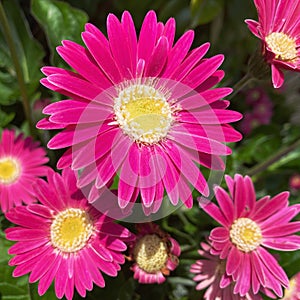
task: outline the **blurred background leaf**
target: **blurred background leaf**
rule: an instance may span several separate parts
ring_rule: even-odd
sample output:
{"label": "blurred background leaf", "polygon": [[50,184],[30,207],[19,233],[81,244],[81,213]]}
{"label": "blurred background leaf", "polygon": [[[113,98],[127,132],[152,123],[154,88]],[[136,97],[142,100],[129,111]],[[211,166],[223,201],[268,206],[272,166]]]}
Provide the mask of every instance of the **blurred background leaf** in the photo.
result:
{"label": "blurred background leaf", "polygon": [[84,29],[84,25],[88,20],[88,15],[84,11],[77,9],[73,7],[68,3],[62,1],[50,0],[31,0],[31,9],[33,15],[45,31],[51,54],[51,62],[56,65],[62,62],[58,57],[55,48],[60,45],[62,40],[71,40],[78,43],[81,43],[81,33]]}
{"label": "blurred background leaf", "polygon": [[[10,28],[17,51],[17,53],[22,70],[24,79],[30,100],[32,98],[36,90],[39,86],[39,80],[42,75],[40,71],[40,68],[42,64],[42,59],[45,54],[42,47],[32,34],[27,20],[17,0],[3,0],[3,6],[6,13]],[[3,34],[3,30],[1,27],[0,34],[0,92],[1,90],[0,104],[5,105],[9,105],[15,103],[15,101],[19,100],[20,94],[19,88],[14,68],[9,49]]]}

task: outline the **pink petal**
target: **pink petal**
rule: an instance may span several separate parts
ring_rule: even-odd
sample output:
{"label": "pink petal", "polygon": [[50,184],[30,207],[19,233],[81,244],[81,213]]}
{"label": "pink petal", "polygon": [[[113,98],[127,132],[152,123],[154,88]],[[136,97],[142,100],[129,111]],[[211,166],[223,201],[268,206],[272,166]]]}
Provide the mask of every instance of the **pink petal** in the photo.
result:
{"label": "pink petal", "polygon": [[47,80],[56,87],[71,93],[87,99],[92,100],[96,98],[101,92],[102,91],[100,82],[98,86],[95,86],[88,82],[84,80],[74,77],[67,75],[55,74],[57,75],[51,75],[47,77]]}
{"label": "pink petal", "polygon": [[267,238],[263,240],[262,245],[272,249],[284,251],[292,251],[299,250],[300,248],[300,236],[296,235],[294,235],[290,236],[281,238]]}
{"label": "pink petal", "polygon": [[245,190],[244,183],[244,179],[241,175],[237,174],[236,174],[234,178],[236,184],[235,187],[234,201],[235,213],[235,218],[237,218],[241,217],[244,212],[246,205]]}
{"label": "pink petal", "polygon": [[131,79],[133,74],[135,74],[135,69],[131,69],[134,64],[131,61],[130,51],[128,47],[127,37],[124,33],[123,27],[115,15],[109,14],[107,21],[107,30],[109,41],[111,51],[116,63],[124,78]]}
{"label": "pink petal", "polygon": [[173,139],[174,137],[174,142],[201,152],[209,154],[222,155],[227,155],[231,153],[231,149],[215,140],[205,137],[191,134],[183,129],[183,127],[179,128],[177,128],[177,131],[174,127],[169,133],[169,134]]}
{"label": "pink petal", "polygon": [[62,259],[64,259],[59,255],[57,255],[50,268],[44,276],[40,279],[38,287],[38,292],[40,296],[44,294],[50,286],[57,273],[58,270]]}
{"label": "pink petal", "polygon": [[60,299],[63,297],[67,283],[68,279],[68,276],[66,276],[68,272],[67,269],[67,258],[62,258],[61,261],[59,268],[55,277],[55,283],[54,287],[55,287],[56,296]]}
{"label": "pink petal", "polygon": [[6,233],[6,237],[8,240],[17,241],[28,241],[35,240],[44,239],[47,233],[42,229],[24,229],[20,227],[13,227],[15,228],[10,228],[5,231]]}
{"label": "pink petal", "polygon": [[289,284],[289,280],[286,274],[274,257],[263,248],[261,247],[260,246],[257,250],[257,252],[260,257],[262,262],[264,262],[266,268],[268,268],[272,275],[282,282],[282,284],[287,287]]}
{"label": "pink petal", "polygon": [[264,229],[263,234],[264,238],[273,237],[281,237],[289,235],[300,231],[300,222],[295,222],[286,224],[277,226],[275,226]]}
{"label": "pink petal", "polygon": [[243,116],[241,114],[235,111],[220,109],[215,109],[210,111],[206,110],[202,111],[190,112],[182,111],[178,114],[179,116],[180,121],[189,123],[212,124],[221,124],[233,122],[240,120]]}
{"label": "pink petal", "polygon": [[215,227],[210,233],[210,239],[214,240],[215,241],[222,242],[229,241],[229,234],[228,230],[223,227]]}
{"label": "pink petal", "polygon": [[234,209],[233,205],[232,200],[224,190],[220,187],[216,187],[214,188],[215,196],[216,198],[220,207],[220,209],[226,214],[224,214],[229,223],[233,223],[234,217]]}
{"label": "pink petal", "polygon": [[158,41],[158,42],[154,49],[146,68],[145,72],[145,76],[150,77],[155,77],[159,75],[161,71],[164,67],[167,59],[168,47],[169,49],[168,41],[166,37],[162,36]]}
{"label": "pink petal", "polygon": [[149,11],[145,17],[140,31],[138,43],[138,59],[142,59],[146,62],[148,62],[154,48],[156,40],[156,28],[157,20],[156,15],[154,11]]}
{"label": "pink petal", "polygon": [[210,43],[206,43],[191,51],[185,59],[177,68],[173,73],[170,78],[171,78],[177,81],[181,81],[196,65],[203,57],[207,52],[210,46]]}
{"label": "pink petal", "polygon": [[131,141],[126,137],[123,137],[125,138],[121,139],[114,144],[109,156],[102,162],[101,166],[97,165],[98,169],[98,176],[96,180],[96,186],[98,189],[104,187],[108,182],[108,181],[112,179],[114,174],[116,173],[126,156],[128,152],[131,145]]}
{"label": "pink petal", "polygon": [[259,28],[259,23],[256,21],[250,19],[246,19],[245,22],[247,25],[249,29],[253,34],[259,38],[261,38],[261,35],[258,28]]}
{"label": "pink petal", "polygon": [[[108,88],[111,86],[111,82],[107,78],[95,64],[87,55],[85,48],[72,42],[68,41],[63,42],[64,46],[57,47],[57,51],[63,59],[83,77],[96,86],[100,86],[103,90]],[[72,49],[74,45],[76,49]]]}
{"label": "pink petal", "polygon": [[208,200],[204,198],[200,198],[199,203],[200,207],[208,214],[219,223],[225,227],[227,227],[231,225],[225,218],[223,214],[217,206],[209,200]]}
{"label": "pink petal", "polygon": [[134,22],[133,21],[131,16],[129,12],[125,11],[122,16],[122,27],[126,37],[127,35],[127,42],[129,49],[131,63],[132,72],[133,76],[136,72],[137,60],[137,39]]}
{"label": "pink petal", "polygon": [[[188,181],[199,191],[205,196],[208,196],[209,192],[209,189],[206,181],[203,175],[189,157],[185,150],[182,148],[177,146],[173,143],[168,145],[170,146],[169,147],[165,149],[170,158]],[[179,187],[180,189],[180,184]]]}
{"label": "pink petal", "polygon": [[186,56],[190,48],[194,38],[194,31],[190,30],[184,33],[178,40],[174,46],[170,51],[168,57],[168,63],[166,69],[163,74],[165,74],[163,76],[167,78],[173,73],[173,70],[177,68],[181,63]]}
{"label": "pink petal", "polygon": [[240,275],[237,279],[236,285],[235,285],[234,289],[234,293],[238,293],[237,292],[242,296],[245,296],[248,292],[250,290],[251,282],[251,273],[250,254],[248,253],[244,253],[243,258],[243,259],[241,262],[240,269],[241,267]]}
{"label": "pink petal", "polygon": [[75,273],[76,278],[78,274],[78,280],[80,280],[82,284],[85,289],[91,291],[93,287],[93,284],[90,272],[90,270],[87,266],[87,263],[84,257],[83,258],[84,252],[83,250],[83,253],[80,252],[75,261],[75,270],[78,270]]}
{"label": "pink petal", "polygon": [[174,18],[171,18],[166,22],[163,33],[161,34],[164,35],[168,40],[169,46],[171,47],[173,45],[175,34],[176,27],[175,20]]}
{"label": "pink petal", "polygon": [[43,255],[43,259],[38,260],[32,269],[32,271],[30,275],[29,280],[30,283],[35,282],[45,275],[48,271],[52,265],[56,258],[57,254],[57,253],[54,252],[53,249],[49,248],[49,250],[45,253]]}
{"label": "pink petal", "polygon": [[219,68],[222,63],[224,59],[224,55],[217,55],[215,56],[202,61],[200,64],[183,79],[182,83],[187,85],[191,87],[192,88],[196,88],[206,81],[205,80],[212,76],[215,71]]}
{"label": "pink petal", "polygon": [[255,212],[251,217],[256,221],[260,221],[264,220],[268,218],[280,210],[288,206],[288,201],[289,193],[287,192],[283,192],[268,200],[261,201],[264,199],[262,199],[257,202],[256,203]]}
{"label": "pink petal", "polygon": [[106,37],[98,38],[89,32],[82,33],[82,38],[96,62],[98,63],[98,65],[109,79],[111,80],[111,82],[116,84],[122,81],[121,75],[117,65],[111,53],[109,48],[105,46],[107,43]]}
{"label": "pink petal", "polygon": [[15,254],[26,253],[24,252],[30,251],[36,248],[43,246],[49,241],[48,237],[43,238],[45,239],[40,239],[25,241],[21,241],[16,243],[9,248],[8,253],[9,255]]}
{"label": "pink petal", "polygon": [[274,88],[279,88],[283,85],[284,79],[284,75],[283,73],[278,67],[273,64],[271,65],[272,77],[272,81]]}
{"label": "pink petal", "polygon": [[243,260],[244,254],[239,251],[235,246],[233,246],[230,251],[227,259],[226,266],[226,272],[228,275],[232,275],[240,266],[241,261]]}

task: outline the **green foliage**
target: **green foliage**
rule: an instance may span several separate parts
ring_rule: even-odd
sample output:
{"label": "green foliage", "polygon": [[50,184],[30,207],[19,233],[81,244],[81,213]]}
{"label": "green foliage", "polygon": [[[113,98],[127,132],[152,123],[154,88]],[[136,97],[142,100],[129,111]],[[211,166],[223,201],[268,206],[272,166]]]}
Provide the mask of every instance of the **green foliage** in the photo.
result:
{"label": "green foliage", "polygon": [[88,21],[88,17],[86,13],[78,9],[71,7],[68,3],[60,1],[52,0],[32,0],[31,3],[32,14],[41,25],[45,31],[51,53],[52,53],[52,63],[57,65],[60,61],[55,51],[56,46],[60,45],[62,40],[71,40],[75,42],[81,43],[80,33],[84,30],[84,24]]}
{"label": "green foliage", "polygon": [[224,5],[224,0],[192,0],[191,3],[191,8],[192,20],[191,27],[195,27],[199,25],[208,23],[210,22],[217,16],[222,12]]}
{"label": "green foliage", "polygon": [[[44,57],[44,52],[39,42],[33,37],[27,20],[20,6],[16,0],[3,0],[3,6],[8,20],[9,26],[16,49],[18,58],[22,71],[28,94],[30,99],[32,98],[35,91],[39,85],[39,79],[41,78],[41,74],[40,70],[42,58]],[[10,105],[20,98],[20,91],[12,58],[3,32],[3,28],[1,28],[0,33],[0,92],[1,90],[0,104],[5,105]]]}

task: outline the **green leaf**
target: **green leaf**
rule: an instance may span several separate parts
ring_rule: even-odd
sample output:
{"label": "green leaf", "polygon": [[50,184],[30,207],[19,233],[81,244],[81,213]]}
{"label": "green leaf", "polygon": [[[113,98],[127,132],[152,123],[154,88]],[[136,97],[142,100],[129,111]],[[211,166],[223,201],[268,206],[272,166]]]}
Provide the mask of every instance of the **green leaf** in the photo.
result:
{"label": "green leaf", "polygon": [[[22,72],[29,96],[36,90],[39,85],[39,80],[42,75],[40,71],[42,58],[44,57],[44,52],[40,44],[33,37],[26,19],[21,9],[18,1],[14,0],[4,0],[3,5],[8,21],[10,29],[17,53],[18,59],[21,66]],[[3,32],[3,28],[1,28],[0,33],[0,91],[1,95],[0,100],[0,104],[8,105],[14,103],[19,98],[20,94],[18,83],[11,55]]]}
{"label": "green leaf", "polygon": [[192,19],[191,27],[195,27],[201,24],[205,24],[211,22],[222,10],[224,5],[224,1],[222,0],[192,0],[190,4]]}
{"label": "green leaf", "polygon": [[289,153],[271,166],[269,170],[273,171],[283,166],[288,167],[294,168],[298,167],[299,169],[300,165],[300,149],[296,149],[296,150]]}
{"label": "green leaf", "polygon": [[4,128],[6,126],[14,119],[15,115],[15,113],[10,113],[8,114],[4,112],[0,109],[0,127]]}
{"label": "green leaf", "polygon": [[51,0],[31,0],[31,9],[33,15],[43,28],[46,34],[52,56],[52,64],[58,65],[61,61],[58,56],[55,52],[55,47],[61,44],[61,40],[71,40],[78,43],[81,43],[81,33],[84,29],[84,24],[88,21],[88,17],[86,13],[78,9],[72,7],[67,3],[61,1]]}
{"label": "green leaf", "polygon": [[169,18],[174,17],[176,20],[176,32],[177,34],[182,33],[188,28],[191,20],[191,16],[190,12],[189,3],[187,0],[169,0],[171,1],[166,1],[164,6],[159,10],[158,19],[163,21],[167,21]]}

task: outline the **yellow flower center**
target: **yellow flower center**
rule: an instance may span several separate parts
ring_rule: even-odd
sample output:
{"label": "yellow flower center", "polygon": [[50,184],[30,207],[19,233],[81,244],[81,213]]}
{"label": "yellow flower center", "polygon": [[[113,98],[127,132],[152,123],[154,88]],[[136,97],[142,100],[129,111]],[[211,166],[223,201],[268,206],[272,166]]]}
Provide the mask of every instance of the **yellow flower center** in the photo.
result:
{"label": "yellow flower center", "polygon": [[16,181],[18,178],[20,174],[20,165],[18,161],[12,158],[3,158],[1,159],[0,160],[0,183],[5,184],[10,184]]}
{"label": "yellow flower center", "polygon": [[118,97],[114,99],[115,101],[114,109],[117,122],[125,134],[126,134],[135,141],[148,144],[156,143],[165,138],[171,126],[173,120],[171,108],[164,95],[153,87],[143,84],[135,84],[125,88],[119,93]]}
{"label": "yellow flower center", "polygon": [[86,211],[81,209],[75,208],[69,208],[57,214],[50,228],[51,240],[53,246],[64,252],[76,252],[84,247],[91,236],[94,230],[93,224],[88,215]]}
{"label": "yellow flower center", "polygon": [[146,235],[139,240],[135,246],[133,253],[136,262],[141,269],[148,273],[155,273],[159,271],[165,267],[168,257],[168,249],[166,243],[159,237],[155,233],[150,235]]}
{"label": "yellow flower center", "polygon": [[292,38],[285,34],[281,32],[272,32],[272,33],[268,35],[265,39],[268,46],[275,55],[276,59],[278,59],[284,61],[288,61],[290,62],[296,59],[297,57],[296,41]]}
{"label": "yellow flower center", "polygon": [[262,239],[262,235],[260,227],[253,221],[251,219],[247,218],[240,218],[236,220],[235,220],[230,230],[230,237],[233,244],[235,244],[238,249],[245,252],[250,252],[256,249],[261,243]]}

